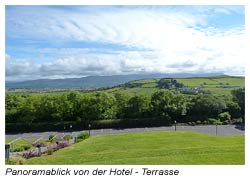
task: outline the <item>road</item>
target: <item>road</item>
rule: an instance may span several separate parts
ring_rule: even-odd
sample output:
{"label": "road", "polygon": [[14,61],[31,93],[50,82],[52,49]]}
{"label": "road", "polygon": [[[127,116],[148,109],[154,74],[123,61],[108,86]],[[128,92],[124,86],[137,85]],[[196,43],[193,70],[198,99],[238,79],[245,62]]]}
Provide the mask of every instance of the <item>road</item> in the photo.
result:
{"label": "road", "polygon": [[[135,132],[139,132],[160,131],[174,131],[175,127],[173,126],[171,127],[158,127],[142,128],[138,128],[118,129],[107,129],[91,130],[90,132],[92,136],[100,135],[113,134],[124,133]],[[245,132],[244,128],[235,126],[236,125],[218,125],[217,128],[217,135],[220,136],[232,136],[243,135],[246,133]],[[214,125],[207,125],[205,126],[178,126],[176,127],[177,131],[192,131],[215,135],[216,133],[216,126]],[[41,137],[48,138],[48,136],[53,134],[54,135],[61,136],[65,133],[61,132],[44,132],[40,133],[31,133],[15,134],[11,134],[5,135],[5,138],[16,138],[20,137],[25,138],[37,138]],[[64,134],[71,134],[74,136],[82,132],[89,132],[86,130],[84,131],[80,131],[70,132],[72,133],[67,132]]]}

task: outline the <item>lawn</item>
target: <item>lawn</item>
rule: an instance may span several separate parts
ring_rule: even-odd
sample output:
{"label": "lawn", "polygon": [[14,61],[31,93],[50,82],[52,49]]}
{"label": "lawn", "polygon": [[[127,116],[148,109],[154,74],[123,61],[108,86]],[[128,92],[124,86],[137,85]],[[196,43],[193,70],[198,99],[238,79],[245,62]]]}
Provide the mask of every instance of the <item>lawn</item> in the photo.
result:
{"label": "lawn", "polygon": [[110,135],[94,136],[84,141],[53,153],[53,155],[34,158],[29,159],[24,163],[29,164],[97,164],[101,165],[120,164],[132,165],[137,164],[179,164],[177,165],[196,164],[244,164],[244,136],[233,136],[227,137],[210,135],[193,132],[178,131],[178,132],[166,132],[149,132],[131,133]]}

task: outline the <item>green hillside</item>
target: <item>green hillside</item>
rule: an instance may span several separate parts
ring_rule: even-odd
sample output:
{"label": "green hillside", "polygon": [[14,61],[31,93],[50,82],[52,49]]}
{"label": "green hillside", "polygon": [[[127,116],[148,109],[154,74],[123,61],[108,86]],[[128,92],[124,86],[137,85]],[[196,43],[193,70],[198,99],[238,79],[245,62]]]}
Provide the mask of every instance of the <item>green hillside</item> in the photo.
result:
{"label": "green hillside", "polygon": [[[176,82],[183,83],[186,88],[199,88],[214,95],[222,96],[223,95],[230,95],[232,90],[234,89],[243,88],[245,85],[245,78],[243,77],[220,76],[216,76],[214,77],[205,77],[183,78],[172,78],[178,81]],[[118,92],[122,93],[137,94],[143,94],[150,95],[159,90],[158,84],[157,84],[160,79],[156,79],[145,79],[141,80],[131,81],[127,84],[132,85],[127,87],[126,84],[123,86],[110,88],[106,90],[105,91],[112,94]]]}
{"label": "green hillside", "polygon": [[127,165],[134,164],[175,164],[179,165],[192,164],[204,164],[202,165],[211,164],[244,164],[244,136],[235,136],[227,137],[210,135],[193,132],[186,132],[182,131],[176,132],[166,132],[153,132],[131,133],[111,135],[97,136],[91,137],[84,141],[53,153],[54,154],[30,159],[26,161],[26,164],[77,164],[97,164],[101,165],[114,164],[123,164]]}
{"label": "green hillside", "polygon": [[[106,92],[110,94],[118,93],[127,93],[133,95],[138,94],[151,95],[155,92],[159,90],[158,83],[161,78],[153,78],[151,79],[146,79],[130,81],[129,82],[111,87],[91,88],[93,89],[83,88],[61,89],[56,88],[34,89],[12,89],[6,90],[7,93],[30,94],[60,93],[64,93],[70,91],[70,90],[82,92],[84,93],[89,92]],[[232,90],[235,89],[241,88],[245,86],[245,77],[221,76],[215,76],[213,77],[203,77],[181,78],[169,78],[169,79],[174,79],[178,82],[184,84],[185,88],[193,89],[198,88],[211,94],[219,96],[226,95],[230,95]]]}

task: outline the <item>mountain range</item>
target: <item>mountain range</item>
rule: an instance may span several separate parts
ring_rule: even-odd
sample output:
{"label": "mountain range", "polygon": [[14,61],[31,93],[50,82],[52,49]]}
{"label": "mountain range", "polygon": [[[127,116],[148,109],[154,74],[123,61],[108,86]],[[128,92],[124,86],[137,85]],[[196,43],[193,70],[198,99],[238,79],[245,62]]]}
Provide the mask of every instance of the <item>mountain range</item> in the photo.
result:
{"label": "mountain range", "polygon": [[6,81],[6,89],[33,89],[54,88],[62,89],[73,88],[89,88],[87,89],[94,88],[108,87],[115,86],[121,84],[123,84],[130,81],[143,79],[156,78],[183,78],[198,77],[202,77],[219,76],[224,74],[213,73],[195,74],[189,73],[185,73],[163,74],[159,73],[157,74],[141,74],[123,75],[101,76],[92,76],[77,78],[54,79],[41,79],[24,81],[20,82],[16,82]]}

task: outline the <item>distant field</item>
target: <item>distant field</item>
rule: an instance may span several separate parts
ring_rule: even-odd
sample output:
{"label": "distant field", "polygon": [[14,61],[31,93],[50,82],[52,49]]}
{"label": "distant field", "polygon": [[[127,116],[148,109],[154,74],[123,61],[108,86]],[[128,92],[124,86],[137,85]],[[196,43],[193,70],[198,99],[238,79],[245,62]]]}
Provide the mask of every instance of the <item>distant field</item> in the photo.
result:
{"label": "distant field", "polygon": [[218,76],[220,77],[216,77],[198,78],[183,78],[177,79],[177,81],[182,83],[186,86],[194,87],[203,85],[201,86],[205,87],[202,89],[210,91],[212,94],[217,95],[229,95],[234,88],[235,90],[235,87],[231,88],[223,88],[220,86],[238,86],[242,88],[244,87],[245,82],[245,78],[243,77],[236,77],[222,76]]}
{"label": "distant field", "polygon": [[[186,86],[191,87],[198,87],[202,86],[203,90],[211,92],[214,95],[220,96],[225,95],[230,95],[232,90],[236,88],[244,87],[245,82],[245,78],[243,77],[217,76],[219,77],[205,77],[185,78],[175,78],[178,82],[182,83]],[[157,86],[157,81],[158,83],[159,79],[146,79],[142,80],[139,80],[130,82],[135,84],[135,83],[140,85],[140,87],[128,88],[125,89],[120,87],[113,88],[106,90],[105,91],[112,94],[117,92],[133,94],[141,94],[150,95],[159,90]],[[222,86],[229,86],[224,88]],[[237,86],[235,87],[228,87],[230,86]]]}
{"label": "distant field", "polygon": [[244,164],[244,136],[233,136],[229,137],[209,135],[193,132],[178,131],[180,132],[154,132],[132,133],[111,135],[97,136],[90,137],[89,139],[53,153],[53,155],[28,159],[25,164],[98,164],[102,165],[111,164],[122,164],[126,165],[133,164],[175,164],[179,165],[192,164],[240,164]]}
{"label": "distant field", "polygon": [[127,93],[132,95],[136,94],[138,95],[142,94],[146,95],[150,95],[159,90],[159,89],[155,87],[147,88],[139,87],[141,88],[128,88],[124,90],[123,89],[118,91],[122,93]]}
{"label": "distant field", "polygon": [[[217,96],[230,95],[232,90],[238,88],[242,87],[241,88],[245,86],[245,78],[243,77],[220,76],[219,76],[215,76],[217,77],[205,77],[183,78],[175,78],[178,82],[182,83],[186,86],[191,87],[202,87],[203,90],[208,91],[212,94]],[[70,90],[84,92],[106,92],[110,94],[113,94],[118,92],[123,93],[127,93],[132,95],[136,94],[140,94],[151,95],[160,89],[157,86],[157,82],[161,79],[157,78],[153,78],[155,79],[144,79],[140,80],[130,81],[131,84],[136,84],[139,86],[131,88],[127,87],[120,87],[116,86],[112,88],[104,89],[48,89],[18,89],[9,91],[9,90],[5,91],[8,93],[33,93],[38,94],[43,93],[41,94],[52,93],[62,93],[67,92]],[[228,86],[223,88],[222,86]],[[234,87],[229,87],[231,86],[236,86]]]}

